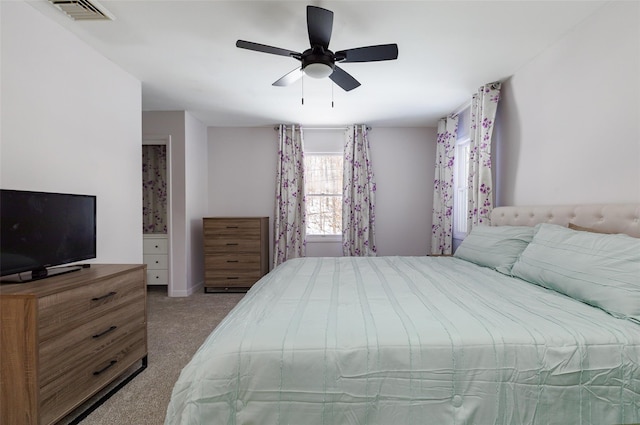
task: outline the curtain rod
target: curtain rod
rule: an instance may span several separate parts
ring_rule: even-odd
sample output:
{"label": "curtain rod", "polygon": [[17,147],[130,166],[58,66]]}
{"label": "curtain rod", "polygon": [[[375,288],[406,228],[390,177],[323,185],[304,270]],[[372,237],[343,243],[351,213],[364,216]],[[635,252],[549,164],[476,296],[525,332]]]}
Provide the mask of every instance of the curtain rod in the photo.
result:
{"label": "curtain rod", "polygon": [[[314,127],[298,126],[304,130],[315,130],[313,131],[320,130],[325,130],[330,131],[343,130],[343,131],[348,129],[348,126],[340,127]],[[279,130],[279,126],[274,126],[274,130],[277,131]],[[370,126],[366,126],[366,128],[369,132],[372,128]]]}
{"label": "curtain rod", "polygon": [[457,108],[450,114],[448,115],[458,115],[463,111],[469,107],[470,107],[472,102],[471,99],[461,105]]}

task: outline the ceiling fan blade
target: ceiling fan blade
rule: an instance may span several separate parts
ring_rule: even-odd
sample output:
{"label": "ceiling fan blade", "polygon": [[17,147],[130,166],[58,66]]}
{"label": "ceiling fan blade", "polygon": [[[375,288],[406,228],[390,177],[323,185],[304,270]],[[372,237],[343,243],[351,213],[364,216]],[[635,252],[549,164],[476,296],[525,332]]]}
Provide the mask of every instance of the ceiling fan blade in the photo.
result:
{"label": "ceiling fan blade", "polygon": [[301,53],[296,52],[289,50],[270,46],[252,42],[241,40],[236,41],[236,47],[255,51],[278,55],[293,57],[297,59],[301,59]]}
{"label": "ceiling fan blade", "polygon": [[357,80],[348,73],[341,68],[335,65],[333,73],[329,77],[332,81],[346,91],[353,90],[361,85]]}
{"label": "ceiling fan blade", "polygon": [[297,68],[292,71],[288,73],[272,84],[274,86],[287,86],[297,81],[303,76],[303,72],[301,68]]}
{"label": "ceiling fan blade", "polygon": [[367,62],[376,61],[395,60],[398,56],[398,49],[397,44],[387,44],[383,45],[369,46],[339,51],[335,53],[335,60],[342,63],[355,62]]}
{"label": "ceiling fan blade", "polygon": [[333,12],[329,10],[309,5],[307,8],[307,22],[309,38],[311,46],[318,45],[322,46],[325,50],[327,49],[331,38],[333,22]]}

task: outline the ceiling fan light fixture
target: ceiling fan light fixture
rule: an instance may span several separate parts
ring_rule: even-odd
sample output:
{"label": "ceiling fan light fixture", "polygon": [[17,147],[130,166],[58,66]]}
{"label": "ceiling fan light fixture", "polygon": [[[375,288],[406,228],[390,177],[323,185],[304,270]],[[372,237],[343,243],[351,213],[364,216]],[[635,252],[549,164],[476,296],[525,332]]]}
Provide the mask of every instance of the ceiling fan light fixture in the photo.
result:
{"label": "ceiling fan light fixture", "polygon": [[329,76],[333,73],[333,67],[325,63],[310,63],[303,68],[304,73],[308,76],[314,78],[318,79],[325,78]]}
{"label": "ceiling fan light fixture", "polygon": [[333,11],[310,5],[307,8],[307,31],[309,36],[310,48],[301,53],[258,43],[241,40],[236,41],[236,47],[271,54],[290,57],[301,62],[301,67],[294,70],[273,83],[274,86],[286,86],[306,75],[315,79],[322,79],[328,77],[345,91],[350,91],[360,86],[359,82],[335,63],[360,62],[368,62],[394,60],[398,58],[398,49],[396,44],[375,45],[342,50],[335,53],[328,49],[333,27]]}

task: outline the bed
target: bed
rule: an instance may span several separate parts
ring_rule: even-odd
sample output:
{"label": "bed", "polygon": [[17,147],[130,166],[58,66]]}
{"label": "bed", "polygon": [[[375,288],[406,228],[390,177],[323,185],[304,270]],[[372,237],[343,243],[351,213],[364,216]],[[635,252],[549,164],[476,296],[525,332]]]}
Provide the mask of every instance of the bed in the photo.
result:
{"label": "bed", "polygon": [[640,204],[494,208],[491,227],[475,228],[452,257],[305,258],[287,261],[262,278],[216,328],[185,367],[175,385],[167,411],[166,424],[622,424],[640,423],[640,238]]}

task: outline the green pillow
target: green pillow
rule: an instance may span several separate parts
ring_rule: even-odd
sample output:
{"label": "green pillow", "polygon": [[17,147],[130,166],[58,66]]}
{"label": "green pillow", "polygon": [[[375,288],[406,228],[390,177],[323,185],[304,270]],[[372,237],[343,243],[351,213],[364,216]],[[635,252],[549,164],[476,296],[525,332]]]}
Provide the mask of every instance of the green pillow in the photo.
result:
{"label": "green pillow", "polygon": [[535,227],[523,226],[475,226],[454,253],[454,257],[460,258],[482,266],[491,268],[505,274],[509,274],[513,265],[528,244],[532,239],[535,231]]}
{"label": "green pillow", "polygon": [[619,318],[632,318],[640,321],[640,239],[620,234],[602,234],[577,231],[553,224],[540,224],[532,240],[512,268],[512,275],[547,288],[560,292],[573,298],[602,309]]}

